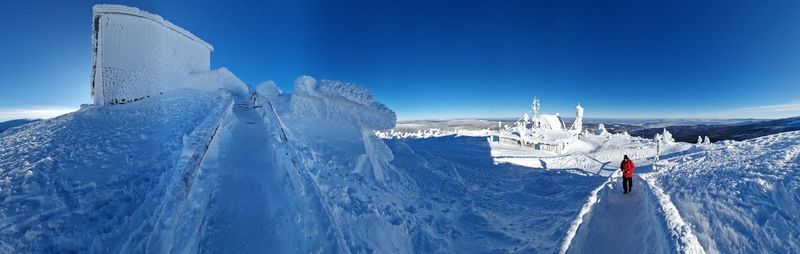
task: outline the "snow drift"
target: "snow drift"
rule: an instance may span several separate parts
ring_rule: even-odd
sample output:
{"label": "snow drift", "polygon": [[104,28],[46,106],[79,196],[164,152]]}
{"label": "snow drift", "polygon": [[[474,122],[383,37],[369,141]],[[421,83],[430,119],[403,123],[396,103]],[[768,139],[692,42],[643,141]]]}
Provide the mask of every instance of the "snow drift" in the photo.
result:
{"label": "snow drift", "polygon": [[784,253],[800,253],[800,201],[800,132],[794,131],[738,142],[725,141],[712,144],[706,144],[670,157],[662,168],[652,176],[652,180],[666,192],[685,220],[692,225],[699,241],[709,253],[752,253],[761,252]]}
{"label": "snow drift", "polygon": [[225,105],[225,95],[198,90],[178,90],[154,96],[150,100],[109,107],[90,106],[69,114],[37,122],[0,138],[0,253],[80,252],[93,248],[97,251],[115,250],[118,244],[141,224],[143,218],[155,213],[158,202],[165,197],[167,185],[183,184],[182,179],[172,177],[184,151],[192,150],[192,134],[212,125],[203,124],[219,117]]}

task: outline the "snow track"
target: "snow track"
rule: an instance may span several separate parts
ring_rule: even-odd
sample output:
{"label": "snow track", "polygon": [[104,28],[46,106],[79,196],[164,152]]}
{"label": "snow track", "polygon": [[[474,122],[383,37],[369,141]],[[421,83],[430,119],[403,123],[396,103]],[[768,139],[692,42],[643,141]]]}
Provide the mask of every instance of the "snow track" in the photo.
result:
{"label": "snow track", "polygon": [[[220,253],[258,253],[266,250],[277,253],[303,253],[324,250],[330,251],[332,247],[325,245],[326,241],[314,237],[326,238],[330,231],[317,212],[310,212],[319,208],[310,206],[297,196],[299,192],[290,180],[287,168],[276,154],[278,145],[272,134],[278,130],[264,121],[259,113],[254,111],[248,100],[240,97],[237,101],[228,131],[223,135],[219,144],[219,157],[204,161],[204,171],[218,173],[218,184],[208,204],[200,241],[199,252]],[[308,232],[318,232],[318,235],[309,236]]]}
{"label": "snow track", "polygon": [[201,251],[215,253],[230,252],[253,253],[269,249],[281,253],[301,251],[293,248],[288,243],[295,242],[301,237],[293,223],[291,207],[286,205],[291,201],[283,187],[281,176],[275,163],[274,140],[267,135],[269,129],[244,98],[238,98],[229,132],[224,136],[219,148],[221,154],[215,163],[204,164],[218,171],[219,177],[218,189],[214,193],[208,208],[209,216],[205,224],[205,231],[202,242]]}
{"label": "snow track", "polygon": [[572,227],[562,246],[561,253],[706,253],[689,227],[683,220],[674,205],[658,186],[651,186],[651,180],[646,173],[643,177],[635,176],[632,192],[625,194],[622,189],[621,179],[616,172],[608,181],[599,187],[597,192],[592,194],[573,225],[579,224],[578,228]]}
{"label": "snow track", "polygon": [[634,180],[633,192],[623,194],[621,182],[621,178],[614,178],[608,183],[604,185],[598,194],[596,203],[590,213],[584,217],[582,225],[578,228],[575,237],[566,253],[671,253],[675,249],[669,240],[669,235],[665,220],[659,213],[659,206],[647,184],[638,176]]}

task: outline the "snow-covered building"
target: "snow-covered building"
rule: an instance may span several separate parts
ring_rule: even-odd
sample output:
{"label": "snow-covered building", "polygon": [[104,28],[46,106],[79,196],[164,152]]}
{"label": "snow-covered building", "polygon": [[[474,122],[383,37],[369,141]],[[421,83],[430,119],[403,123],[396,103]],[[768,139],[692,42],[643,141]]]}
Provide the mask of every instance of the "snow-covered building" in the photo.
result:
{"label": "snow-covered building", "polygon": [[562,153],[570,143],[576,140],[582,129],[583,108],[579,104],[576,108],[576,120],[572,127],[568,129],[559,114],[542,114],[540,111],[540,101],[536,98],[534,98],[529,111],[523,114],[521,118],[517,120],[515,126],[506,128],[499,131],[497,135],[493,135],[489,137],[489,141],[522,146],[555,153]]}
{"label": "snow-covered building", "polygon": [[559,114],[552,115],[544,114],[540,114],[540,101],[536,98],[534,98],[531,107],[530,111],[525,113],[525,116],[528,116],[528,112],[532,114],[529,120],[527,117],[523,117],[522,121],[523,121],[525,127],[531,129],[561,130],[566,129],[562,119]]}
{"label": "snow-covered building", "polygon": [[[184,86],[190,86],[189,81],[195,73],[210,73],[210,55],[213,50],[211,45],[189,32],[154,14],[149,13],[136,8],[119,5],[95,5],[93,9],[93,65],[91,87],[93,103],[99,105],[123,103],[146,98],[152,95]],[[233,75],[223,68],[221,73]]]}

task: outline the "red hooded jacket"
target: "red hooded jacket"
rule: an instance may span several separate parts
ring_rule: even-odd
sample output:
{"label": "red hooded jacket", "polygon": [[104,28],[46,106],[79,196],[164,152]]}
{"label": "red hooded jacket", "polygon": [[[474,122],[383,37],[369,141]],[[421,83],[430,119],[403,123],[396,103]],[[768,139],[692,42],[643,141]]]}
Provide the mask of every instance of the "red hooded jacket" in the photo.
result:
{"label": "red hooded jacket", "polygon": [[620,168],[623,172],[623,177],[628,178],[632,178],[635,167],[635,166],[632,160],[629,159],[629,160],[621,162]]}

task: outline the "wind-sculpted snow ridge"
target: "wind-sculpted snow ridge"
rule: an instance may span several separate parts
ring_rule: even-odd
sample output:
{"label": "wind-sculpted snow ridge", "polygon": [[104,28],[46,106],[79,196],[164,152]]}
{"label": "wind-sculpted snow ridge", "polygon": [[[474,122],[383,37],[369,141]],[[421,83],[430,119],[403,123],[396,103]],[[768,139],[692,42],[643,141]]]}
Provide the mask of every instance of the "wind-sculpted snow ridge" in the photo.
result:
{"label": "wind-sculpted snow ridge", "polygon": [[800,178],[800,131],[794,131],[738,142],[725,141],[699,147],[669,159],[659,171],[653,174],[651,180],[667,194],[685,221],[690,224],[701,245],[710,253],[800,253]]}
{"label": "wind-sculpted snow ridge", "polygon": [[395,126],[396,118],[395,113],[384,105],[374,99],[373,95],[364,88],[354,84],[328,80],[323,80],[318,83],[314,78],[307,76],[302,76],[295,81],[295,91],[291,98],[291,107],[294,117],[303,118],[319,118],[337,121],[352,122],[364,129],[376,130],[381,129],[390,129]]}
{"label": "wind-sculpted snow ridge", "polygon": [[195,90],[178,90],[151,97],[149,100],[108,107],[92,106],[52,119],[34,123],[23,129],[0,138],[0,232],[0,253],[49,252],[79,252],[91,249],[102,252],[118,250],[114,247],[121,243],[146,215],[154,213],[157,203],[164,195],[164,186],[183,150],[184,136],[189,134],[208,118],[213,116],[223,97],[217,93]]}

